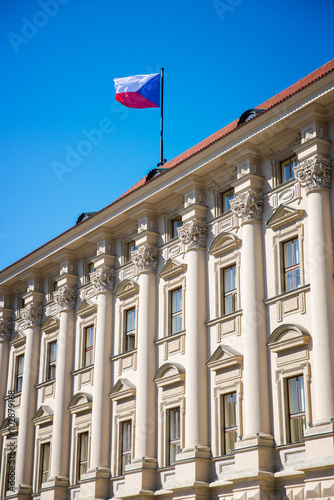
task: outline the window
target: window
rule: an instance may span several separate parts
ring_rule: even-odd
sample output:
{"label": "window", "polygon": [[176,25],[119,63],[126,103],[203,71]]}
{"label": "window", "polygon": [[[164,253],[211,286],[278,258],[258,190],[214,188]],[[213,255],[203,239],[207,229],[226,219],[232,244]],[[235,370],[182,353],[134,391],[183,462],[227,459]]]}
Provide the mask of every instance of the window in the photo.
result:
{"label": "window", "polygon": [[55,342],[49,342],[47,348],[48,352],[47,353],[47,375],[46,379],[48,380],[52,380],[56,378],[56,367],[57,347],[57,341],[53,341]]}
{"label": "window", "polygon": [[292,179],[295,177],[293,169],[297,164],[296,157],[296,155],[295,155],[288,158],[280,163],[280,169],[281,183],[284,183]]}
{"label": "window", "polygon": [[236,285],[236,265],[234,264],[222,270],[222,291],[223,289],[222,298],[222,310],[223,314],[229,314],[235,311],[236,309],[237,290]]}
{"label": "window", "polygon": [[222,420],[223,425],[222,438],[223,438],[222,449],[224,454],[227,454],[229,450],[234,449],[237,438],[237,395],[235,391],[231,393],[222,395],[222,413],[223,411]]}
{"label": "window", "polygon": [[168,458],[169,456],[169,465],[175,462],[176,454],[180,453],[181,449],[180,444],[180,407],[169,410],[169,421],[168,438],[169,444],[168,449],[169,453]]}
{"label": "window", "polygon": [[284,277],[284,291],[288,291],[296,289],[300,286],[300,267],[299,250],[299,246],[298,237],[288,241],[283,244],[283,253],[284,271],[283,269]]}
{"label": "window", "polygon": [[179,288],[171,292],[171,333],[174,334],[179,332],[183,330],[182,307],[182,287]]}
{"label": "window", "polygon": [[94,326],[90,326],[85,328],[84,333],[84,353],[83,366],[85,367],[90,366],[93,364],[94,360]]}
{"label": "window", "polygon": [[121,433],[121,473],[124,473],[126,465],[131,463],[132,445],[132,422],[133,421],[129,420],[121,423],[122,428]]}
{"label": "window", "polygon": [[87,472],[88,468],[88,432],[85,432],[78,434],[78,478],[81,479],[83,475]]}
{"label": "window", "polygon": [[234,199],[235,197],[234,189],[232,188],[222,193],[222,212],[223,214],[228,212],[231,210],[230,205],[230,200]]}
{"label": "window", "polygon": [[58,289],[58,282],[56,281],[52,281],[51,288],[52,292],[56,292]]}
{"label": "window", "polygon": [[171,220],[171,239],[178,238],[178,233],[177,228],[179,228],[183,225],[182,223],[182,219],[181,217],[177,217]]}
{"label": "window", "polygon": [[135,341],[136,319],[136,311],[135,307],[132,308],[125,311],[125,331],[124,348],[125,352],[135,349]]}
{"label": "window", "polygon": [[137,250],[137,247],[134,240],[132,240],[126,243],[126,247],[125,258],[126,262],[130,262],[131,260],[131,252]]}
{"label": "window", "polygon": [[94,263],[88,263],[88,275],[89,277],[90,273],[93,273],[94,271]]}
{"label": "window", "polygon": [[17,392],[21,392],[22,390],[23,377],[24,363],[24,353],[23,355],[17,356],[16,363],[16,370],[15,387],[15,391]]}
{"label": "window", "polygon": [[42,483],[46,482],[48,478],[50,470],[50,443],[44,443],[42,444],[41,444],[40,465],[40,477],[39,486],[41,487]]}
{"label": "window", "polygon": [[305,428],[305,402],[304,379],[302,375],[300,375],[287,379],[288,387],[288,403],[289,421],[290,443],[300,442],[304,434]]}

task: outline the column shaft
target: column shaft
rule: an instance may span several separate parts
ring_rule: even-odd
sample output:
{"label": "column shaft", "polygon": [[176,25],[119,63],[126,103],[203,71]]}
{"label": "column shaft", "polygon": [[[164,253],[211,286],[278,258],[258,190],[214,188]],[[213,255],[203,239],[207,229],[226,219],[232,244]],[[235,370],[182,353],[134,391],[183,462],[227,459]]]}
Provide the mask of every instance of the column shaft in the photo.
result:
{"label": "column shaft", "polygon": [[155,393],[156,389],[153,379],[156,371],[155,360],[155,346],[154,342],[155,338],[156,318],[156,273],[152,272],[142,272],[139,279],[140,289],[138,321],[137,364],[137,375],[136,418],[135,447],[135,454],[136,458],[148,457],[155,458]]}
{"label": "column shaft", "polygon": [[314,365],[313,377],[315,388],[314,392],[315,398],[316,423],[327,421],[334,417],[334,398],[332,361],[333,357],[332,332],[332,316],[333,298],[332,289],[333,259],[332,236],[330,205],[330,192],[326,190],[308,192],[309,216],[309,241],[311,298],[312,330]]}
{"label": "column shaft", "polygon": [[53,441],[51,463],[51,471],[50,475],[52,478],[61,477],[69,477],[70,432],[71,416],[68,406],[71,399],[72,389],[72,380],[71,371],[73,363],[73,353],[75,314],[73,310],[65,310],[60,312],[60,322],[58,346],[57,359],[55,400],[53,428]]}
{"label": "column shaft", "polygon": [[185,449],[194,449],[195,446],[208,446],[208,428],[207,401],[207,368],[205,364],[207,359],[206,330],[205,322],[206,320],[206,289],[205,266],[205,248],[195,248],[188,249],[188,260],[185,315],[186,315],[186,387],[185,391],[186,397],[185,431]]}
{"label": "column shaft", "polygon": [[19,418],[19,422],[18,441],[16,463],[16,485],[21,485],[32,486],[32,477],[34,450],[34,425],[32,419],[36,410],[36,391],[35,384],[37,383],[38,371],[39,350],[40,338],[40,326],[31,326],[25,329],[26,339],[25,356],[23,376],[21,400]]}
{"label": "column shaft", "polygon": [[94,383],[93,390],[92,429],[92,435],[91,444],[92,448],[90,469],[109,468],[110,446],[110,425],[111,403],[107,393],[110,391],[111,375],[111,362],[109,358],[111,353],[112,343],[113,296],[111,292],[99,293],[97,300],[98,304],[97,321],[97,327],[95,345]]}

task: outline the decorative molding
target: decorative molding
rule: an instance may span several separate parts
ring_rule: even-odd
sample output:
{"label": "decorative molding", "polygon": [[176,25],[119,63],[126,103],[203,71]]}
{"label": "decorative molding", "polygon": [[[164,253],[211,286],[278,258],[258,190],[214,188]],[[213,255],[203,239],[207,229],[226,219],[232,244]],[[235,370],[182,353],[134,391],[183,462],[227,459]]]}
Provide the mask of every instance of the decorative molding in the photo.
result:
{"label": "decorative molding", "polygon": [[73,287],[69,287],[68,285],[65,285],[55,292],[54,293],[54,299],[58,306],[59,310],[59,311],[64,310],[71,310],[75,309],[76,300],[77,294],[77,289]]}
{"label": "decorative molding", "polygon": [[214,371],[228,369],[233,366],[242,365],[243,359],[243,355],[229,346],[223,345],[219,345],[218,347],[206,363],[209,368]]}
{"label": "decorative molding", "polygon": [[80,392],[75,394],[72,398],[68,407],[69,411],[70,409],[71,414],[76,414],[84,412],[92,409],[92,395],[87,393]]}
{"label": "decorative molding", "polygon": [[267,346],[274,352],[280,352],[292,349],[303,346],[305,346],[309,343],[311,338],[310,335],[304,327],[298,325],[290,324],[283,324],[276,328],[270,336],[267,342]]}
{"label": "decorative molding", "polygon": [[295,174],[296,179],[297,179],[302,187],[305,187],[306,191],[309,192],[316,189],[330,189],[331,185],[331,177],[332,165],[330,159],[319,155],[316,155],[311,158],[305,160],[301,162],[295,167],[293,167]]}
{"label": "decorative molding", "polygon": [[22,318],[24,319],[25,323],[25,328],[30,327],[37,326],[41,326],[42,322],[42,318],[43,310],[41,305],[32,304],[28,304],[22,311]]}
{"label": "decorative molding", "polygon": [[54,413],[53,409],[46,405],[41,405],[37,411],[32,419],[35,425],[41,425],[54,422],[53,421],[53,417]]}
{"label": "decorative molding", "polygon": [[235,249],[240,246],[241,240],[237,236],[232,233],[228,232],[224,232],[216,236],[213,241],[210,247],[209,253],[216,256],[227,252]]}
{"label": "decorative molding", "polygon": [[183,366],[179,364],[171,363],[166,363],[158,369],[155,376],[153,380],[157,385],[159,387],[163,387],[177,383],[183,383],[185,380],[185,370]]}
{"label": "decorative molding", "polygon": [[136,388],[134,384],[128,380],[123,378],[120,378],[116,383],[109,394],[109,396],[112,400],[117,401],[137,396],[136,395]]}
{"label": "decorative molding", "polygon": [[230,204],[231,210],[235,215],[241,218],[244,222],[262,220],[263,202],[263,196],[262,192],[257,192],[251,189],[250,189],[245,192],[236,195],[235,199],[230,200]]}
{"label": "decorative molding", "polygon": [[126,279],[122,281],[121,281],[118,286],[115,293],[116,297],[124,299],[125,298],[131,295],[136,294],[139,292],[139,286],[137,282],[131,279]]}
{"label": "decorative molding", "polygon": [[159,252],[157,247],[155,247],[145,244],[138,249],[138,250],[131,252],[131,259],[134,264],[136,264],[140,271],[156,271],[158,264],[158,254]]}
{"label": "decorative molding", "polygon": [[300,210],[281,204],[276,210],[267,222],[267,226],[273,229],[276,229],[289,224],[296,221],[296,220],[301,219],[305,212],[304,210],[300,209]]}
{"label": "decorative molding", "polygon": [[163,278],[164,279],[168,279],[177,275],[185,271],[187,267],[187,265],[183,263],[181,263],[175,259],[171,258],[169,258],[161,270],[159,274],[159,276]]}
{"label": "decorative molding", "polygon": [[77,310],[77,314],[81,317],[87,316],[96,312],[97,310],[97,304],[95,304],[92,300],[88,299],[84,299],[81,304]]}
{"label": "decorative molding", "polygon": [[2,320],[4,319],[0,320],[0,341],[9,341],[12,333],[13,326],[13,322],[10,320]]}
{"label": "decorative molding", "polygon": [[103,266],[99,268],[92,273],[90,273],[90,280],[93,284],[97,293],[102,292],[113,292],[115,283],[115,271],[114,267],[107,266]]}
{"label": "decorative molding", "polygon": [[60,321],[58,317],[53,315],[48,315],[43,321],[42,326],[41,324],[41,329],[47,333],[48,333],[58,328],[59,328]]}
{"label": "decorative molding", "polygon": [[180,240],[189,248],[205,248],[207,240],[207,223],[204,221],[199,221],[198,219],[194,219],[183,224],[184,225],[177,229]]}

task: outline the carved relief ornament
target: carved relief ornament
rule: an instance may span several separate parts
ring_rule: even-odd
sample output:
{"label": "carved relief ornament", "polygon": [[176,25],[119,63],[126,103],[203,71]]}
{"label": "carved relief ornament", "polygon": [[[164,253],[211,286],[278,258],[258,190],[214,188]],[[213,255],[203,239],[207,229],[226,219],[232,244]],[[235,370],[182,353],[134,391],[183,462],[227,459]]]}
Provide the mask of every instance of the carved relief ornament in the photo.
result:
{"label": "carved relief ornament", "polygon": [[8,320],[0,320],[0,341],[7,341],[10,339],[12,331],[13,325],[12,321]]}
{"label": "carved relief ornament", "polygon": [[158,264],[158,248],[146,244],[142,246],[137,250],[131,253],[131,259],[138,267],[140,271],[156,271]]}
{"label": "carved relief ornament", "polygon": [[237,216],[241,218],[244,222],[249,221],[253,221],[262,220],[263,202],[263,196],[261,192],[257,192],[250,189],[243,193],[237,194],[234,200],[230,200],[230,204],[232,212]]}
{"label": "carved relief ornament", "polygon": [[22,316],[25,321],[25,328],[35,326],[41,326],[42,320],[42,305],[28,304],[22,311]]}
{"label": "carved relief ornament", "polygon": [[177,229],[180,240],[186,245],[190,248],[198,247],[199,248],[205,248],[207,239],[207,224],[203,221],[199,221],[198,219],[194,219],[187,222],[184,225]]}
{"label": "carved relief ornament", "polygon": [[59,290],[54,293],[54,299],[58,306],[59,310],[71,310],[75,309],[77,290],[77,289],[66,285],[60,288],[59,289]]}
{"label": "carved relief ornament", "polygon": [[292,167],[295,173],[296,178],[299,182],[302,187],[305,187],[307,192],[317,189],[325,188],[330,189],[331,183],[331,175],[332,167],[330,159],[319,155],[316,155],[313,157],[300,162],[296,167]]}
{"label": "carved relief ornament", "polygon": [[115,268],[107,266],[103,266],[92,273],[90,273],[90,279],[93,284],[95,288],[96,292],[114,292],[115,276]]}

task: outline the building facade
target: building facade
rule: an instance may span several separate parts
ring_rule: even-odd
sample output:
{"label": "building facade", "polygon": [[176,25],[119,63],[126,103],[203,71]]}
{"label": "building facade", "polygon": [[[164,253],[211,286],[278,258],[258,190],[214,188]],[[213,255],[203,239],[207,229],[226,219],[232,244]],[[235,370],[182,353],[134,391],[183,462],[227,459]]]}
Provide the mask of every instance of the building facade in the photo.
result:
{"label": "building facade", "polygon": [[334,61],[330,62],[188,151],[147,176],[115,202],[0,272],[0,362],[1,498],[20,500],[105,499],[188,498],[236,500],[289,499],[334,499],[333,245],[332,240],[334,195],[331,189],[334,130]]}

